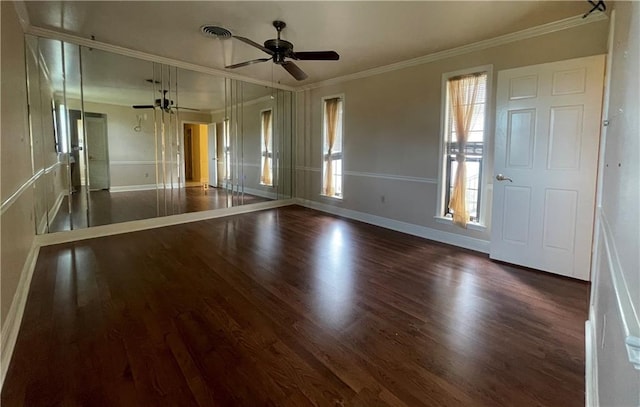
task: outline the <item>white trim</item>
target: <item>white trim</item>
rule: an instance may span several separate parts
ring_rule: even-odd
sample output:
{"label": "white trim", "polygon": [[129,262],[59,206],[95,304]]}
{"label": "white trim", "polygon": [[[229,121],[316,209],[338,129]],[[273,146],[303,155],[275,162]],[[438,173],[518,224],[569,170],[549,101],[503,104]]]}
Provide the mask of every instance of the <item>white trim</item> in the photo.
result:
{"label": "white trim", "polygon": [[[276,192],[260,189],[250,188],[244,187],[244,193],[247,194],[270,199],[278,199],[278,196]],[[264,186],[264,187],[272,190],[275,189],[271,186]]]}
{"label": "white trim", "polygon": [[[343,171],[343,176],[352,176],[365,177],[385,179],[409,182],[414,182],[432,184],[437,184],[437,179],[433,178],[418,177],[412,176],[378,173],[369,172],[353,171]],[[321,172],[321,168],[301,166],[296,166],[295,169],[297,171],[316,172]]]}
{"label": "white trim", "polygon": [[41,216],[40,220],[37,227],[37,233],[42,234],[47,233],[47,229],[49,224],[55,219],[63,201],[64,197],[68,195],[68,191],[62,190],[57,196],[55,201],[51,207],[47,211],[45,216]]}
{"label": "white trim", "polygon": [[298,198],[295,200],[299,205],[324,212],[367,223],[392,230],[440,242],[484,253],[489,253],[489,241],[470,237],[421,226],[348,209],[304,199]]}
{"label": "white trim", "polygon": [[48,215],[49,222],[50,222],[55,219],[59,211],[65,196],[68,196],[69,192],[66,190],[62,190],[58,195],[56,200],[54,204],[50,209]]}
{"label": "white trim", "polygon": [[135,185],[113,186],[110,187],[109,192],[113,193],[124,192],[142,191],[149,190],[154,190],[158,188],[162,188],[161,183],[160,185],[154,184],[142,184],[140,185]]}
{"label": "white trim", "polygon": [[205,220],[275,208],[296,204],[294,199],[283,200],[257,203],[228,208],[188,213],[141,220],[98,226],[82,229],[39,235],[35,237],[35,242],[40,246],[44,246],[118,234],[150,229]]}
{"label": "white trim", "polygon": [[[477,223],[475,222],[469,222],[466,224],[466,228],[471,230],[475,230],[485,232],[487,228],[484,224]],[[441,216],[434,216],[434,220],[438,223],[444,224],[453,225],[453,221],[452,218]]]}
{"label": "white trim", "polygon": [[295,169],[297,171],[316,172],[321,172],[321,169],[316,167],[298,166],[296,166]]}
{"label": "white trim", "polygon": [[[166,185],[162,183],[152,184],[124,185],[116,186],[112,186],[109,188],[109,192],[117,193],[120,192],[129,192],[151,190],[159,189],[157,190],[170,189],[178,189],[190,187],[192,186],[181,184],[176,182],[172,184],[168,182]],[[200,186],[203,184],[196,182],[193,186]]]}
{"label": "white trim", "polygon": [[208,67],[187,62],[131,49],[102,42],[81,37],[68,33],[45,28],[37,27],[32,25],[25,29],[25,33],[45,38],[53,39],[100,50],[144,60],[168,65],[193,71],[241,81],[294,92],[295,88],[277,83],[273,83],[269,81],[259,80],[242,75],[231,73],[225,70]]}
{"label": "white trim", "polygon": [[342,175],[352,176],[367,177],[384,179],[411,182],[425,183],[432,184],[437,184],[437,180],[432,178],[417,177],[411,176],[389,174],[377,173],[366,172],[352,171],[344,171]]}
{"label": "white trim", "polygon": [[42,175],[51,173],[57,166],[62,165],[62,163],[58,161],[45,169],[40,169],[19,187],[18,187],[16,191],[5,200],[4,200],[0,206],[0,215],[4,214],[11,206],[14,203],[21,197],[22,193],[34,184]]}
{"label": "white trim", "polygon": [[585,397],[585,407],[599,407],[598,381],[597,347],[595,346],[596,338],[595,314],[590,311],[589,319],[585,323]]}
{"label": "white trim", "polygon": [[[114,166],[123,165],[156,165],[156,161],[150,160],[152,161],[135,160],[131,161],[127,161],[123,160],[124,161],[110,161],[110,165]],[[173,162],[169,164],[175,164],[175,162]]]}
{"label": "white trim", "polygon": [[33,175],[18,188],[13,194],[3,201],[0,207],[0,215],[3,215],[11,206],[14,203],[21,197],[22,193],[32,186],[39,177],[45,172],[41,169]]}
{"label": "white trim", "polygon": [[414,66],[420,65],[494,47],[544,35],[555,32],[576,27],[595,22],[606,20],[608,18],[605,13],[597,13],[583,19],[581,15],[571,17],[500,36],[450,49],[437,52],[416,58],[366,70],[326,80],[313,83],[298,87],[296,90],[301,91],[339,84],[350,81],[369,77]]}
{"label": "white trim", "polygon": [[14,0],[14,6],[24,33],[30,26],[30,20],[28,12],[26,6],[26,2],[23,0]]}
{"label": "white trim", "polygon": [[[242,102],[242,106],[245,107],[264,102],[272,100],[272,95],[265,95],[267,96],[262,96],[251,100]],[[220,114],[225,112],[225,108],[221,108],[223,109],[218,109],[209,111],[208,113],[212,115],[215,115]],[[274,108],[272,106],[268,108],[270,109]]]}
{"label": "white trim", "polygon": [[626,281],[613,236],[605,214],[603,210],[599,209],[597,213],[597,217],[600,223],[601,236],[604,243],[604,253],[606,257],[611,275],[612,284],[617,302],[623,329],[623,334],[625,338],[625,344],[629,361],[636,370],[640,370],[640,319],[634,305],[634,298],[631,293],[628,285]]}
{"label": "white trim", "polygon": [[0,360],[0,389],[3,386],[15,346],[25,309],[30,286],[39,251],[39,247],[34,241],[28,253],[20,275],[20,279],[6,317],[0,335],[1,353]]}

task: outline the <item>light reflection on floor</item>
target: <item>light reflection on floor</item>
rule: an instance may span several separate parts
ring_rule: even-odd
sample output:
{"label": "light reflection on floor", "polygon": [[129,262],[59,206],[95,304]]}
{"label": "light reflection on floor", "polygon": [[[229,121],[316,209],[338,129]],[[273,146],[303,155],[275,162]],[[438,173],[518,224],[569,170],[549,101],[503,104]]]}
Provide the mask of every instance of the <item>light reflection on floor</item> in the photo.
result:
{"label": "light reflection on floor", "polygon": [[354,286],[355,274],[353,258],[353,248],[345,245],[344,240],[349,237],[344,235],[349,233],[345,224],[337,223],[332,226],[332,231],[315,247],[317,263],[313,271],[315,279],[313,287],[313,304],[318,317],[325,323],[337,329],[343,328],[351,319],[354,309]]}

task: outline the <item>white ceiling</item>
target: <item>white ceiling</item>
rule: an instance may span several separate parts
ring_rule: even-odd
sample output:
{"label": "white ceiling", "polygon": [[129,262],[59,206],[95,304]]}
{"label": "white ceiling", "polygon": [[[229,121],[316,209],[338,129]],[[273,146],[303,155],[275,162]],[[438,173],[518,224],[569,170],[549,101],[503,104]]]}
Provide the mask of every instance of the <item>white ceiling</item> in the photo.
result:
{"label": "white ceiling", "polygon": [[590,9],[587,1],[417,1],[413,2],[351,1],[345,2],[311,1],[208,2],[170,1],[119,2],[85,1],[62,2],[61,1],[25,2],[31,25],[67,32],[86,38],[93,36],[99,41],[213,68],[223,69],[225,65],[267,56],[260,51],[237,40],[219,40],[203,36],[198,29],[202,24],[215,24],[260,43],[276,35],[271,22],[277,18],[286,22],[283,38],[294,43],[296,51],[335,50],[341,55],[340,61],[301,61],[295,62],[310,76],[306,81],[297,82],[281,68],[269,62],[236,69],[235,73],[266,81],[276,81],[291,86],[312,83],[406,60],[581,14]]}

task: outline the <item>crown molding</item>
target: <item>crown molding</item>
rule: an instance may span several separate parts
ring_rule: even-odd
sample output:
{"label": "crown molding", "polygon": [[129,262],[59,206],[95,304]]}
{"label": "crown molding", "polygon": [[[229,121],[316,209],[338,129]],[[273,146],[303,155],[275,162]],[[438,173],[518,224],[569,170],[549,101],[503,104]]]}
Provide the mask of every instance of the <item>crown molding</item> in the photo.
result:
{"label": "crown molding", "polygon": [[298,92],[336,84],[377,75],[410,67],[416,66],[465,54],[535,37],[592,23],[607,20],[608,16],[604,13],[591,14],[588,18],[583,18],[579,15],[552,22],[481,41],[407,60],[350,74],[301,86],[296,88]]}
{"label": "crown molding", "polygon": [[29,17],[25,2],[26,1],[20,0],[14,0],[14,7],[18,16],[18,18],[24,32],[31,26]]}
{"label": "crown molding", "polygon": [[[267,95],[259,97],[258,98],[242,102],[242,106],[244,107],[253,105],[271,100],[274,100],[271,95]],[[220,108],[222,109],[219,109],[208,111],[209,114],[214,115],[222,113],[224,113],[226,109],[224,108]]]}
{"label": "crown molding", "polygon": [[28,15],[23,1],[16,1],[16,7],[25,33],[41,37],[59,40],[131,57],[174,66],[180,68],[279,89],[298,92],[351,81],[428,63],[523,40],[596,22],[608,20],[608,16],[604,13],[593,14],[586,18],[579,15],[533,27],[515,32],[411,59],[317,82],[301,86],[295,87],[260,80],[218,69],[203,66],[178,60],[89,39],[65,32],[29,25]]}
{"label": "crown molding", "polygon": [[157,55],[89,39],[65,32],[30,25],[25,28],[25,34],[34,35],[40,37],[63,41],[100,50],[144,60],[168,65],[197,72],[260,85],[290,91],[295,91],[294,87],[284,85],[260,80],[214,68],[204,66]]}

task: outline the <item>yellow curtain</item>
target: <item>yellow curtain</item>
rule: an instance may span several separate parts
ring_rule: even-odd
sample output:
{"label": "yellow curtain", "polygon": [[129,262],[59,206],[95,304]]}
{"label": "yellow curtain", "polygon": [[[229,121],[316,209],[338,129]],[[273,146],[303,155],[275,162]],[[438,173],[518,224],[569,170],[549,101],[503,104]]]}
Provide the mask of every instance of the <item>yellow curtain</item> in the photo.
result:
{"label": "yellow curtain", "polygon": [[272,152],[270,148],[272,133],[272,112],[273,111],[270,110],[262,112],[262,130],[264,146],[263,147],[263,156],[264,156],[262,172],[261,177],[261,183],[267,185],[272,185],[271,159],[268,154]]}
{"label": "yellow curtain", "polygon": [[335,141],[337,131],[338,117],[338,110],[340,99],[338,98],[334,98],[325,100],[325,111],[327,135],[327,142],[328,146],[327,155],[327,159],[324,177],[324,187],[323,194],[329,196],[335,195],[335,188],[333,176],[332,151]]}
{"label": "yellow curtain", "polygon": [[458,154],[456,155],[457,169],[455,176],[454,188],[449,203],[449,208],[453,213],[453,220],[455,224],[465,228],[469,219],[469,215],[466,203],[466,177],[465,148],[473,118],[474,106],[478,92],[480,79],[481,75],[468,75],[450,79],[448,83],[450,106],[450,110],[453,117],[453,121],[456,131],[456,135],[458,146]]}

